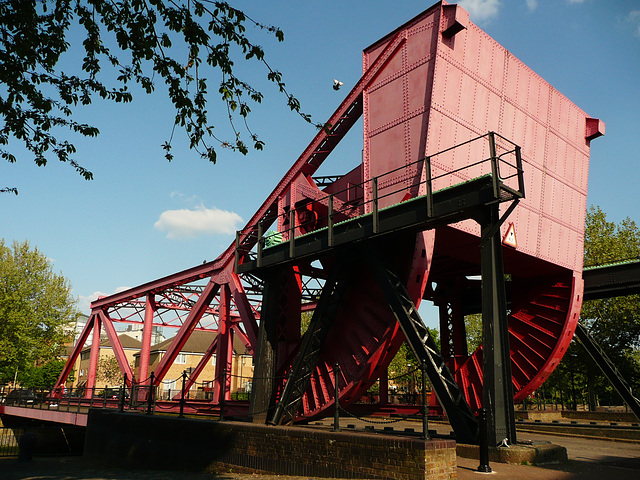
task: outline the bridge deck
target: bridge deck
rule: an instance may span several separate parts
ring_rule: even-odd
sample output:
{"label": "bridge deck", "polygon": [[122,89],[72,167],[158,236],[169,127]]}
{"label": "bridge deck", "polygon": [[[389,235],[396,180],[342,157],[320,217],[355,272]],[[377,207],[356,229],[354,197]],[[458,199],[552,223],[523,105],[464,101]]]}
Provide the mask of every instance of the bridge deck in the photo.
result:
{"label": "bridge deck", "polygon": [[583,272],[584,286],[584,300],[590,300],[637,294],[640,294],[640,259],[635,261],[621,262],[613,264],[585,268]]}
{"label": "bridge deck", "polygon": [[499,195],[495,195],[495,183],[492,175],[485,175],[436,192],[431,195],[424,195],[381,209],[376,220],[373,212],[334,224],[331,233],[327,227],[316,230],[261,250],[256,259],[246,259],[237,266],[237,273],[245,273],[307,258],[316,258],[342,246],[404,231],[421,231],[471,218],[484,206],[494,202],[512,201],[517,197],[513,191],[499,182]]}

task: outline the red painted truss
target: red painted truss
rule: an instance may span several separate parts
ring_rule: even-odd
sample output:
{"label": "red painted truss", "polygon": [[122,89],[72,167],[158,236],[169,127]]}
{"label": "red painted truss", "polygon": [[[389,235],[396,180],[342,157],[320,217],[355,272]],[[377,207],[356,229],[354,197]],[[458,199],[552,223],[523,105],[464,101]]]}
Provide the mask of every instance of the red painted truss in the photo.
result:
{"label": "red painted truss", "polygon": [[[590,141],[604,132],[604,123],[587,115],[476,26],[461,7],[440,2],[363,51],[363,76],[300,156],[226,251],[216,260],[95,301],[89,320],[58,382],[67,378],[83,347],[93,333],[87,393],[95,384],[100,332],[105,329],[121,369],[129,381],[148,385],[152,327],[176,327],[177,334],[153,373],[153,384],[159,386],[194,330],[216,331],[218,335],[189,377],[192,384],[214,354],[217,362],[213,403],[228,399],[233,337],[238,337],[253,355],[257,347],[263,284],[256,276],[234,274],[234,263],[242,263],[262,236],[278,242],[325,227],[329,193],[336,222],[372,212],[372,179],[384,174],[387,179],[376,186],[381,208],[423,195],[425,170],[414,166],[417,160],[431,155],[434,188],[443,189],[482,174],[470,167],[485,154],[471,145],[454,153],[435,154],[492,131],[521,146],[527,194],[501,231],[510,241],[504,252],[510,302],[509,326],[515,400],[520,400],[540,386],[560,361],[574,333],[582,301],[582,257]],[[439,306],[442,349],[473,410],[482,403],[482,348],[469,352],[463,317],[476,312],[480,273],[479,226],[470,220],[398,239],[387,251],[416,305],[426,299]],[[332,404],[333,364],[341,364],[340,396],[346,404],[357,400],[385,371],[404,339],[369,270],[359,265],[354,273],[355,282],[338,311],[299,414],[307,418],[322,414]],[[301,342],[301,313],[313,310],[325,280],[336,266],[333,258],[323,258],[321,262],[299,262],[283,275],[276,362],[278,379],[287,374]],[[313,177],[327,157],[362,115],[364,128],[363,162],[337,177]],[[120,322],[144,325],[138,372],[130,367],[113,325]],[[278,233],[265,235],[269,227]]]}

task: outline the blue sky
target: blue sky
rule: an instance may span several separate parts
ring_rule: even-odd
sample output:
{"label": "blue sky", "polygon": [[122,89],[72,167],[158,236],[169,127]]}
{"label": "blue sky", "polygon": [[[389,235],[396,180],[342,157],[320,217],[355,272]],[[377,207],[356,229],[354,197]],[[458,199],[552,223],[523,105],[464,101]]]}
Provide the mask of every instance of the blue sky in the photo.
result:
{"label": "blue sky", "polygon": [[[160,145],[171,136],[173,113],[160,87],[154,96],[139,95],[131,105],[111,105],[97,101],[91,106],[77,111],[76,118],[98,126],[102,134],[96,139],[73,138],[79,150],[75,158],[94,172],[95,180],[85,181],[67,165],[53,162],[38,168],[22,150],[12,147],[19,161],[15,164],[0,163],[0,185],[18,187],[20,195],[1,194],[0,235],[7,242],[29,240],[53,261],[55,270],[69,278],[83,311],[87,312],[90,299],[167,275],[217,257],[233,240],[233,232],[247,221],[316,133],[314,128],[289,111],[276,89],[261,80],[265,73],[254,65],[237,64],[241,72],[256,83],[266,96],[263,104],[254,108],[250,127],[266,142],[265,150],[244,156],[219,148],[217,165],[207,163],[186,147],[183,134],[175,133],[173,163],[166,162]],[[606,121],[606,136],[592,142],[588,203],[600,206],[612,221],[628,217],[640,222],[640,207],[638,155],[640,145],[640,1],[571,0],[469,0],[460,2],[479,26],[590,115]],[[266,49],[268,62],[283,73],[288,89],[301,101],[303,110],[320,122],[326,120],[361,75],[361,50],[431,5],[433,1],[342,1],[322,0],[252,2],[244,1],[231,2],[256,20],[283,28],[286,42],[279,43],[250,28],[249,32]],[[324,175],[345,173],[359,162],[363,139],[359,123],[318,172]],[[225,111],[212,95],[209,109],[219,131],[225,132]],[[338,93],[331,88],[334,77],[346,84]]]}

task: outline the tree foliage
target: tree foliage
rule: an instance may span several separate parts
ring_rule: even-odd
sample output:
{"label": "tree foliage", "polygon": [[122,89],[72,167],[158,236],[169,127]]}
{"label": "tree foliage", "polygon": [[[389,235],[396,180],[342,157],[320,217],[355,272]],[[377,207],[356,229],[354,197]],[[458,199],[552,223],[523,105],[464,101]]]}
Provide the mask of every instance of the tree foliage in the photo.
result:
{"label": "tree foliage", "polygon": [[[406,391],[417,388],[421,379],[421,365],[411,349],[405,340],[388,367],[388,372],[389,380],[402,389]],[[427,329],[440,351],[440,340],[438,330],[427,327]]]}
{"label": "tree foliage", "polygon": [[97,380],[111,386],[122,384],[123,375],[120,369],[120,367],[115,356],[107,356],[105,357],[100,357],[98,360],[96,375]]}
{"label": "tree foliage", "polygon": [[[640,346],[640,294],[620,297],[586,301],[582,307],[580,321],[589,331],[627,380],[633,383],[638,382],[640,370],[637,360],[637,353]],[[633,220],[626,218],[618,224],[608,221],[604,212],[598,207],[592,206],[587,213],[585,237],[585,266],[593,266],[640,258],[640,230]],[[591,406],[596,407],[596,388],[602,389],[608,387],[608,383],[590,357],[580,349],[574,348],[572,353],[587,370],[585,377]]]}
{"label": "tree foliage", "polygon": [[25,370],[18,372],[18,382],[22,388],[33,390],[46,390],[50,389],[54,386],[64,367],[66,361],[59,359],[53,359],[40,366],[30,365],[26,366]]}
{"label": "tree foliage", "polygon": [[11,248],[5,245],[4,240],[0,240],[0,382],[12,381],[16,373],[24,372],[36,365],[42,365],[56,358],[63,353],[65,341],[69,340],[69,324],[73,324],[78,314],[75,298],[71,294],[70,283],[61,275],[53,273],[50,260],[36,248],[32,249],[28,242],[14,242]]}
{"label": "tree foliage", "polygon": [[467,349],[469,353],[473,353],[482,343],[482,314],[471,314],[464,317],[465,324],[465,328],[467,343]]}
{"label": "tree foliage", "polygon": [[[130,102],[133,98],[133,85],[138,85],[145,93],[151,93],[159,82],[164,83],[175,110],[174,126],[185,129],[191,147],[203,157],[215,163],[217,145],[247,154],[249,147],[240,132],[247,134],[254,149],[261,150],[264,144],[249,127],[247,120],[253,104],[262,102],[263,94],[235,73],[234,66],[237,59],[258,61],[264,68],[265,77],[283,93],[290,109],[309,121],[311,117],[301,112],[299,101],[287,91],[281,74],[266,62],[264,49],[247,36],[247,26],[255,27],[283,42],[284,34],[279,28],[259,23],[225,2],[209,0],[8,0],[0,3],[0,145],[0,156],[11,163],[17,158],[7,146],[16,141],[20,142],[33,154],[36,165],[43,166],[52,158],[68,163],[88,180],[93,174],[72,157],[77,149],[68,139],[58,137],[72,132],[89,138],[99,134],[98,128],[75,120],[73,114],[77,106],[91,104],[96,97],[113,102]],[[221,100],[233,133],[230,138],[220,138],[209,121],[208,96],[214,89]],[[72,48],[81,49],[81,61],[68,72],[60,66],[62,59]],[[172,135],[163,145],[167,160],[172,160],[171,146]],[[81,45],[69,43],[77,38],[77,30],[82,38]]]}
{"label": "tree foliage", "polygon": [[[581,322],[589,328],[591,334],[616,357],[630,354],[632,350],[640,348],[640,295],[632,295],[623,297],[609,298],[584,302],[581,314]],[[585,240],[585,266],[592,266],[640,258],[640,230],[634,221],[627,218],[618,224],[607,221],[605,213],[593,206],[588,210]]]}

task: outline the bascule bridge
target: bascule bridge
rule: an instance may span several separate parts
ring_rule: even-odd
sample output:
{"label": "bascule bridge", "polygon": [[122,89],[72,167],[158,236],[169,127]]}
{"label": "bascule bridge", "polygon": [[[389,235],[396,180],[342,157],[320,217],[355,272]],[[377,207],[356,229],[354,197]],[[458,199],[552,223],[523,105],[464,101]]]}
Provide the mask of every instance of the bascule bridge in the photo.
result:
{"label": "bascule bridge", "polygon": [[[441,1],[363,50],[363,75],[229,247],[215,260],[93,302],[91,315],[77,345],[94,340],[86,391],[94,386],[101,329],[106,330],[128,384],[159,385],[194,330],[214,330],[218,334],[187,382],[187,390],[214,354],[217,360],[213,405],[228,401],[233,337],[239,338],[254,356],[255,368],[251,407],[254,421],[278,424],[331,415],[335,389],[343,406],[357,401],[379,378],[385,379],[387,367],[405,339],[425,366],[436,394],[460,441],[477,441],[477,409],[489,408],[491,441],[516,440],[512,406],[538,388],[558,365],[575,332],[583,297],[582,261],[590,142],[604,133],[604,123],[581,110],[472,22],[464,9]],[[353,170],[321,176],[321,164],[362,116],[363,124],[362,162]],[[137,376],[126,361],[114,326],[121,321],[145,326]],[[155,372],[148,371],[152,327],[176,327],[177,333]],[[439,307],[441,349],[436,348],[417,311],[424,300]],[[483,345],[474,351],[467,349],[464,316],[476,313],[483,313]],[[59,379],[62,386],[80,352],[77,348]],[[301,313],[313,311],[306,333],[302,334]]]}

